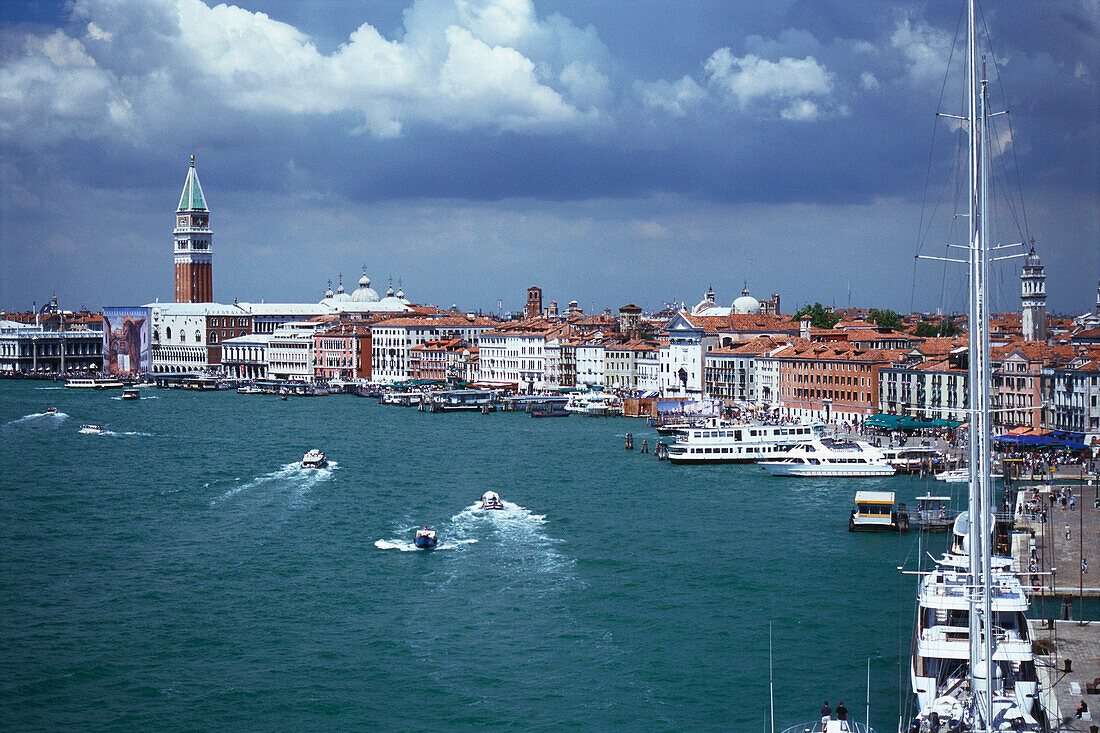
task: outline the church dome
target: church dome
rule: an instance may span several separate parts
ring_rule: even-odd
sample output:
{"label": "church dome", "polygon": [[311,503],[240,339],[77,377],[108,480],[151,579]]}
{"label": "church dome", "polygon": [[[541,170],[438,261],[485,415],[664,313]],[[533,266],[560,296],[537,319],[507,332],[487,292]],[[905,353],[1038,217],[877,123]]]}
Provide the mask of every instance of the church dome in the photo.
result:
{"label": "church dome", "polygon": [[378,295],[370,286],[370,279],[365,272],[358,282],[359,287],[351,294],[351,300],[357,302],[376,302],[380,299]]}
{"label": "church dome", "polygon": [[707,310],[716,306],[715,297],[712,286],[705,295],[703,300],[694,307],[691,312],[694,315],[698,315]]}
{"label": "church dome", "polygon": [[736,314],[760,314],[760,305],[758,300],[749,295],[747,287],[742,290],[742,294],[733,302],[731,310]]}

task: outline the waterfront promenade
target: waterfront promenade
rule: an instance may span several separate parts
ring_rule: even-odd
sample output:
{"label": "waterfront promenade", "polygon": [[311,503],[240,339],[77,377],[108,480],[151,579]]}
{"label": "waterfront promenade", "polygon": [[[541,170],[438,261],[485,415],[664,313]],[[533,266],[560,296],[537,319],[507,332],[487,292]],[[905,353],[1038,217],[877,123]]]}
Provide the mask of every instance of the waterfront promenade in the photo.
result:
{"label": "waterfront promenade", "polygon": [[[1083,483],[1020,484],[1016,507],[1016,528],[1023,532],[1014,547],[1017,570],[1021,572],[1039,572],[1031,580],[1032,595],[1052,596],[1060,598],[1098,597],[1100,593],[1100,512],[1097,506],[1097,485],[1094,479],[1091,485]],[[1075,500],[1063,503],[1058,497],[1060,492],[1071,492]],[[1037,509],[1029,512],[1026,507],[1030,499]],[[1076,617],[1078,604],[1073,604]]]}
{"label": "waterfront promenade", "polygon": [[[1033,619],[1031,637],[1049,653],[1038,658],[1037,669],[1042,687],[1045,707],[1048,712],[1051,732],[1095,732],[1100,717],[1100,694],[1087,692],[1100,675],[1100,637],[1096,622],[1057,621],[1050,627]],[[1083,700],[1089,709],[1079,719],[1075,713]]]}

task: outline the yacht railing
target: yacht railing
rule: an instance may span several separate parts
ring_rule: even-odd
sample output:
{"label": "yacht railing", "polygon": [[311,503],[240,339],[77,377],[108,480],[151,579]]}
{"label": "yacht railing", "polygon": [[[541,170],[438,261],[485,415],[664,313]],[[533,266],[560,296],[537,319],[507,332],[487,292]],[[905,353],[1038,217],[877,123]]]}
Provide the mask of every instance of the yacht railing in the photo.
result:
{"label": "yacht railing", "polygon": [[[875,733],[874,730],[865,724],[852,720],[846,721],[830,720],[827,727],[823,727],[821,719],[798,725],[792,726],[783,730],[782,733],[835,733],[838,731],[848,731],[851,733]],[[844,727],[840,725],[842,722]]]}

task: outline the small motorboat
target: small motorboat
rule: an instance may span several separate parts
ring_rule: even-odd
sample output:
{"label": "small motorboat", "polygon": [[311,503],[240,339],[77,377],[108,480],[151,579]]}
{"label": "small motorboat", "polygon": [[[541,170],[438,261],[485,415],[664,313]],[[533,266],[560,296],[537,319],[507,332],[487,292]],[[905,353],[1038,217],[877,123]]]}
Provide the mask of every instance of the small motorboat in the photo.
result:
{"label": "small motorboat", "polygon": [[[969,471],[967,468],[949,469],[934,475],[935,480],[942,481],[948,483],[965,483],[969,481]],[[1003,474],[993,471],[990,475],[991,480],[998,480],[1003,479]]]}
{"label": "small motorboat", "polygon": [[123,390],[122,399],[125,400],[136,400],[140,399],[139,389],[135,388],[127,388]]}
{"label": "small motorboat", "polygon": [[46,409],[46,414],[53,415],[51,414],[56,414],[58,411],[56,407],[50,407]]}
{"label": "small motorboat", "polygon": [[417,531],[414,542],[415,546],[420,549],[432,549],[436,547],[438,543],[436,532],[429,529],[425,527]]}
{"label": "small motorboat", "polygon": [[77,432],[85,434],[101,434],[105,432],[104,428],[102,426],[94,424],[83,424]]}
{"label": "small motorboat", "polygon": [[498,494],[492,491],[487,491],[482,495],[480,502],[480,508],[487,510],[503,510],[504,506]]}
{"label": "small motorboat", "polygon": [[310,449],[303,457],[301,464],[301,468],[321,468],[327,466],[327,461],[325,453],[318,449]]}

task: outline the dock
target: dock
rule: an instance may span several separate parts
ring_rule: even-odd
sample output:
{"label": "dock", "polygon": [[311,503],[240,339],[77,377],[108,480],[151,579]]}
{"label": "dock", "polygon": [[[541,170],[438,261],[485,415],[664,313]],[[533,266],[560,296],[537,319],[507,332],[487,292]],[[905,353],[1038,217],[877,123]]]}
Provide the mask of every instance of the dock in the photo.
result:
{"label": "dock", "polygon": [[[1088,483],[1057,483],[1019,486],[1014,509],[1016,532],[1013,545],[1016,572],[1030,575],[1027,585],[1030,595],[1054,599],[1100,597],[1100,500],[1097,496],[1097,483],[1093,481]],[[1075,508],[1067,500],[1065,508],[1057,497],[1063,491],[1073,492]],[[1027,510],[1027,501],[1037,496],[1037,510]]]}
{"label": "dock", "polygon": [[[1040,619],[1029,621],[1032,637],[1036,647],[1043,649],[1045,653],[1036,657],[1036,666],[1042,691],[1042,703],[1046,711],[1051,732],[1067,732],[1094,733],[1100,720],[1100,697],[1094,686],[1100,677],[1100,626],[1098,622],[1058,621],[1048,623]],[[1089,708],[1079,719],[1075,712],[1083,700]]]}

